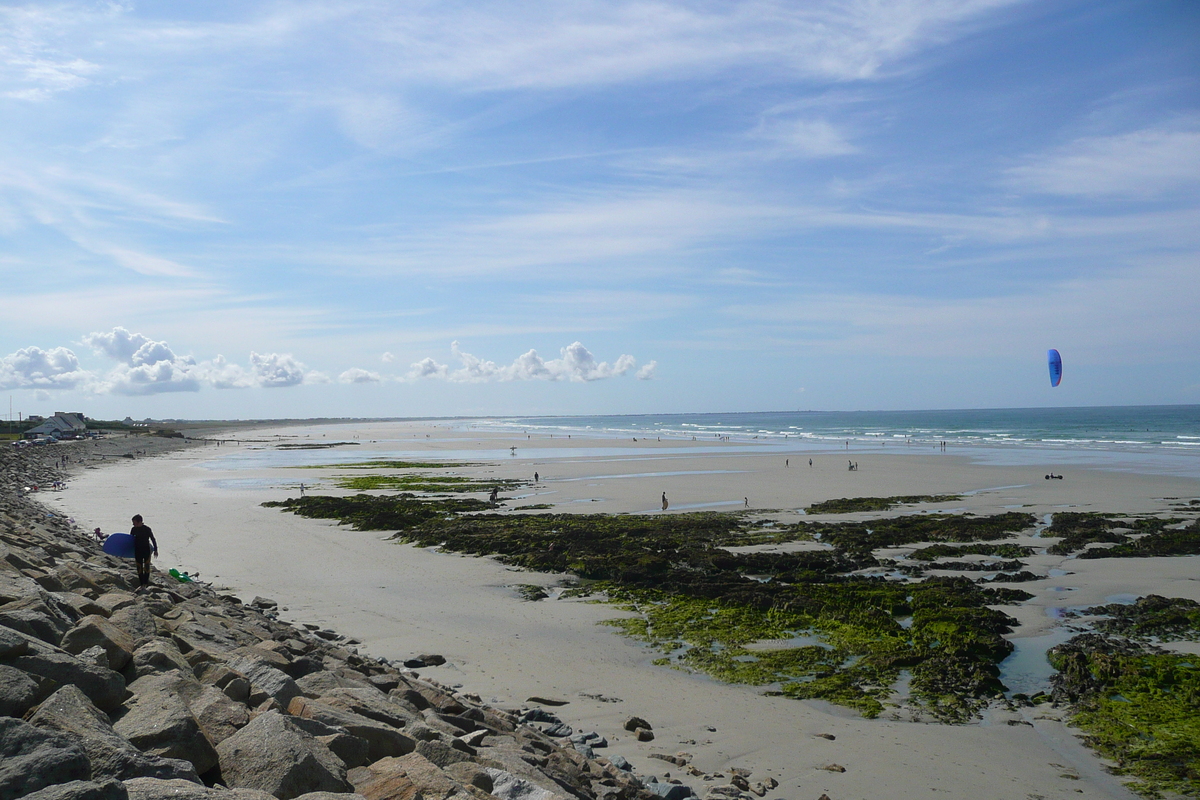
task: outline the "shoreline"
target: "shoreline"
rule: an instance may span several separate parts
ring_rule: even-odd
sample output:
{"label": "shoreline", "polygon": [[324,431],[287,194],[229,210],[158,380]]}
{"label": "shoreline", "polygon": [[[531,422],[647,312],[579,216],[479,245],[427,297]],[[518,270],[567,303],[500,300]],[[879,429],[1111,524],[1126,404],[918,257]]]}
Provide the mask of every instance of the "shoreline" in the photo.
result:
{"label": "shoreline", "polygon": [[[182,451],[79,475],[58,503],[79,519],[128,519],[135,504],[159,535],[165,566],[200,567],[204,579],[233,584],[239,595],[267,594],[289,608],[284,617],[327,625],[363,641],[371,654],[400,659],[417,652],[440,652],[451,661],[428,674],[500,701],[520,703],[533,694],[570,700],[558,711],[569,723],[597,729],[644,774],[665,768],[647,753],[689,751],[705,772],[743,765],[780,780],[780,798],[870,796],[885,782],[895,797],[925,797],[932,789],[1012,798],[1074,796],[1081,786],[1096,797],[1133,797],[1060,722],[1032,719],[1010,726],[1001,718],[956,727],[847,717],[812,702],[760,696],[757,691],[648,665],[656,654],[594,622],[620,615],[613,608],[574,601],[519,602],[512,584],[554,581],[553,577],[511,571],[492,560],[461,557],[380,541],[380,537],[259,507],[257,503],[285,495],[295,471],[266,468],[218,473],[260,483],[239,489],[221,488],[217,471],[196,466],[217,456],[218,447]],[[1163,509],[1162,496],[1200,490],[1195,480],[1079,471],[1067,483],[1015,483],[1013,468],[963,464],[956,456],[861,456],[859,473],[829,470],[771,466],[774,456],[729,454],[716,472],[703,463],[647,474],[662,457],[653,451],[601,460],[570,456],[580,440],[554,440],[563,457],[481,464],[458,471],[483,477],[519,477],[538,468],[549,480],[527,502],[553,502],[557,512],[651,512],[661,484],[672,498],[672,510],[757,488],[765,506],[773,497],[790,501],[779,514],[794,516],[797,505],[837,497],[978,491],[954,506],[977,512],[1030,501],[1039,509],[1067,505],[1083,510],[1150,512]],[[1053,586],[1020,585],[1038,596],[1029,605],[1005,608],[1023,623],[1013,638],[1028,638],[1055,626],[1045,608],[1103,602],[1114,587],[1158,586],[1166,596],[1200,597],[1200,587],[1178,559],[1152,559],[1135,575],[1107,577],[1099,560],[1056,582],[1081,584],[1071,594],[1049,591]],[[407,426],[413,439],[431,433],[430,457],[471,447],[494,448],[512,437]],[[661,736],[648,747],[621,735],[620,720],[632,713],[648,718]],[[305,429],[305,435],[347,433],[353,425]],[[606,703],[580,696],[580,692],[623,698],[623,703]],[[1047,757],[1047,736],[1066,754]],[[831,761],[847,768],[840,775],[820,770]],[[1079,780],[1062,779],[1067,757]],[[883,469],[894,458],[905,458],[904,469]],[[361,428],[357,435],[368,444],[374,428]],[[135,502],[139,486],[158,486]],[[789,485],[785,480],[810,480],[811,485]],[[836,743],[816,737],[821,733],[836,735]],[[922,759],[938,753],[940,765]]]}

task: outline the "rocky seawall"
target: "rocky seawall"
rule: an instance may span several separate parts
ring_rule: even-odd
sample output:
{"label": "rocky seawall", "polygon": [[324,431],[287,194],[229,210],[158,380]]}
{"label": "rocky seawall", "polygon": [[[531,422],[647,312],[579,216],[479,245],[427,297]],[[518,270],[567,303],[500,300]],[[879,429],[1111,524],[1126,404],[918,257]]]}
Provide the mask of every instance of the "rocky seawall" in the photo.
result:
{"label": "rocky seawall", "polygon": [[[260,598],[249,604],[199,583],[180,582],[156,569],[152,587],[136,593],[133,563],[104,554],[93,538],[39,504],[26,487],[50,485],[101,459],[157,452],[186,442],[133,437],[0,453],[0,800],[262,799],[468,800],[623,800],[688,797],[694,792],[683,783],[638,778],[622,758],[605,759],[595,752],[606,744],[598,734],[576,732],[543,707],[495,708],[400,665],[358,653],[344,638],[277,620],[273,602]],[[725,786],[709,782],[708,796],[732,798],[767,792],[736,773]],[[631,724],[650,737],[649,725],[635,718]]]}

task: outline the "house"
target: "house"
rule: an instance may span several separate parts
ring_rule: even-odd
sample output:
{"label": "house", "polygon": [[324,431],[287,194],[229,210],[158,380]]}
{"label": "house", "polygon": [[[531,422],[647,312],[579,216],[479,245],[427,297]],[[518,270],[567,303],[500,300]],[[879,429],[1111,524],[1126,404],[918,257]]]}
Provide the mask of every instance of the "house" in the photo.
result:
{"label": "house", "polygon": [[35,427],[28,430],[24,433],[24,438],[31,439],[41,438],[72,439],[85,434],[87,428],[85,416],[79,412],[56,412],[53,416]]}

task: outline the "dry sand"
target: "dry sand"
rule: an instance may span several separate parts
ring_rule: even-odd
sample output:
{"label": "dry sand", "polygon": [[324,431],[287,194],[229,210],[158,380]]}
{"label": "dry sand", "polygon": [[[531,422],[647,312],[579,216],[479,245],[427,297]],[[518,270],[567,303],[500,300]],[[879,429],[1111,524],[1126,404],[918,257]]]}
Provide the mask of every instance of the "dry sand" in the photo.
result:
{"label": "dry sand", "polygon": [[[365,533],[260,507],[262,502],[296,496],[301,481],[325,494],[341,491],[319,483],[337,470],[300,470],[264,465],[236,469],[217,460],[275,458],[274,444],[355,441],[353,446],[290,453],[297,463],[316,463],[337,456],[389,457],[406,450],[428,459],[479,460],[479,465],[454,470],[463,475],[542,480],[536,488],[510,494],[510,506],[548,502],[563,512],[656,513],[665,490],[672,510],[737,508],[780,509],[780,519],[795,519],[810,502],[839,497],[969,493],[965,499],[938,508],[990,513],[1017,508],[1041,515],[1065,508],[1111,512],[1164,512],[1173,498],[1200,498],[1200,480],[1040,464],[1030,467],[983,466],[957,454],[790,452],[711,442],[539,438],[469,431],[464,424],[362,423],[231,432],[248,443],[201,447],[80,472],[66,491],[48,499],[87,529],[124,530],[132,513],[142,513],[160,539],[160,567],[192,570],[248,600],[258,593],[280,601],[287,619],[320,624],[359,639],[370,654],[392,658],[437,652],[449,662],[427,674],[477,693],[498,705],[519,705],[533,695],[570,701],[557,712],[576,729],[597,730],[644,775],[679,771],[647,754],[688,752],[705,773],[738,766],[752,770],[755,781],[775,777],[780,785],[769,797],[816,800],[823,792],[831,798],[1134,798],[1045,706],[1017,714],[996,710],[974,725],[948,726],[889,719],[867,720],[827,704],[761,696],[757,691],[649,664],[658,655],[596,623],[619,615],[609,607],[578,601],[521,602],[514,584],[553,584],[557,577],[513,571],[494,561],[429,551],[385,541],[381,533]],[[1115,595],[1156,593],[1200,600],[1195,558],[1086,561],[1040,556],[1030,560],[1031,568],[1066,573],[1022,586],[1036,598],[1007,611],[1022,621],[1015,640],[1055,633],[1054,608],[1100,603]],[[620,726],[633,713],[653,723],[656,740],[638,744]],[[1050,471],[1068,474],[1063,481],[1043,480]],[[679,774],[703,795],[703,782]],[[846,768],[844,773],[823,770],[832,763]]]}

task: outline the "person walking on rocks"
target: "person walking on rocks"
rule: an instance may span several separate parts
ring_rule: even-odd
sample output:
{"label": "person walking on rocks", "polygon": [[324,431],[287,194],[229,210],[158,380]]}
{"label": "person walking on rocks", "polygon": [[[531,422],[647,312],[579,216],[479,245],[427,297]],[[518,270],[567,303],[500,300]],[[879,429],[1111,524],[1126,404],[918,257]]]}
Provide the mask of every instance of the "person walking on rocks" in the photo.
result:
{"label": "person walking on rocks", "polygon": [[157,542],[150,527],[144,524],[141,514],[132,516],[133,526],[130,533],[134,540],[134,555],[137,568],[139,583],[139,588],[149,585],[150,580],[150,574],[151,554],[158,556]]}

